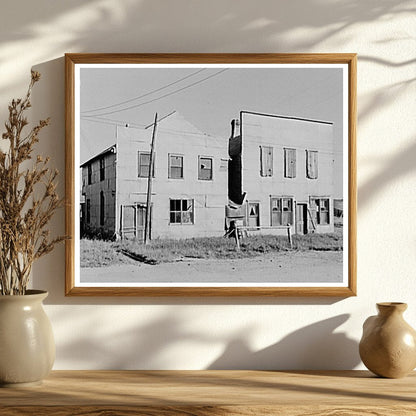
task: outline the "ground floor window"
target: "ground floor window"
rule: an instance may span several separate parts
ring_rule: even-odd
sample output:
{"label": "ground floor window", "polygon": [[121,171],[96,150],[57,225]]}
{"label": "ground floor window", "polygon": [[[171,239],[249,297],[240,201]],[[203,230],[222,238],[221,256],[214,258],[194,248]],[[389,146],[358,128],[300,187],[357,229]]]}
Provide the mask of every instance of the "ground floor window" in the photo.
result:
{"label": "ground floor window", "polygon": [[86,202],[86,221],[89,225],[91,217],[90,216],[90,212],[91,208],[90,199],[87,199]]}
{"label": "ground floor window", "polygon": [[105,217],[105,200],[103,191],[101,191],[100,194],[100,226],[102,226],[104,225]]}
{"label": "ground floor window", "polygon": [[289,197],[270,197],[271,205],[271,226],[285,226],[293,224],[293,198]]}
{"label": "ground floor window", "polygon": [[329,212],[330,202],[329,198],[311,198],[311,210],[312,216],[315,221],[317,225],[328,225],[330,222],[330,216]]}
{"label": "ground floor window", "polygon": [[194,203],[193,199],[170,199],[170,224],[194,224]]}
{"label": "ground floor window", "polygon": [[260,226],[260,204],[256,202],[249,202],[248,205],[248,225],[253,227],[257,227]]}

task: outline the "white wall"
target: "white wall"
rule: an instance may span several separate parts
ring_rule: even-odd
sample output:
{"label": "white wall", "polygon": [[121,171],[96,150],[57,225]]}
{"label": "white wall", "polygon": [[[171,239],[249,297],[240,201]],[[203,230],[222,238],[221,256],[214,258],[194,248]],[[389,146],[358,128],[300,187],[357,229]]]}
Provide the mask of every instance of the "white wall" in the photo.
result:
{"label": "white wall", "polygon": [[[361,367],[357,349],[363,320],[375,311],[376,301],[408,301],[407,321],[416,327],[416,208],[416,148],[415,87],[416,82],[415,1],[387,0],[311,0],[307,1],[259,0],[169,1],[107,0],[35,1],[16,0],[12,2],[2,2],[0,18],[0,120],[5,120],[8,100],[23,95],[31,66],[42,72],[42,80],[36,88],[33,100],[35,118],[51,116],[54,124],[42,133],[41,152],[50,155],[60,171],[64,172],[64,76],[63,53],[68,52],[354,52],[358,53],[358,227],[358,297],[346,299],[300,298],[263,299],[189,298],[174,299],[64,298],[64,246],[38,262],[34,270],[34,286],[50,290],[45,307],[53,323],[57,346],[55,369],[129,368],[170,369],[243,368],[295,369],[310,368],[348,369]],[[58,232],[63,232],[63,211],[53,221]],[[61,193],[64,180],[61,174]]]}

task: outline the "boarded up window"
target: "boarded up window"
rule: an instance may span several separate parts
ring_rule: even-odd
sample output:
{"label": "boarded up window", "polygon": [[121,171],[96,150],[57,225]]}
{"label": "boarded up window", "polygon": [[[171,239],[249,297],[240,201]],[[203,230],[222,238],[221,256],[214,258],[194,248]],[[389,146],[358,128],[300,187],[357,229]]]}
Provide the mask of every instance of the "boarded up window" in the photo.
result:
{"label": "boarded up window", "polygon": [[328,225],[330,222],[330,209],[329,211],[330,203],[329,198],[311,198],[311,214],[313,219],[317,225]]}
{"label": "boarded up window", "polygon": [[212,180],[213,178],[213,162],[212,158],[204,157],[199,157],[199,161],[198,178],[200,180]]}
{"label": "boarded up window", "polygon": [[318,152],[316,151],[306,150],[306,166],[307,178],[312,179],[317,179],[318,177]]}
{"label": "boarded up window", "polygon": [[92,167],[91,163],[87,165],[87,178],[88,184],[91,184],[92,182]]}
{"label": "boarded up window", "polygon": [[296,176],[296,149],[286,148],[284,148],[284,177],[287,178],[295,178]]}
{"label": "boarded up window", "polygon": [[103,156],[100,160],[100,181],[103,181],[105,178],[105,160]]}
{"label": "boarded up window", "polygon": [[170,199],[170,224],[194,224],[194,201],[191,199]]}
{"label": "boarded up window", "polygon": [[89,225],[91,218],[91,206],[90,199],[87,199],[86,202],[86,221]]}
{"label": "boarded up window", "polygon": [[260,174],[262,177],[273,176],[273,147],[267,146],[260,146]]}
{"label": "boarded up window", "polygon": [[[148,178],[149,174],[150,164],[150,152],[138,152],[138,177],[143,177]],[[155,174],[154,176],[155,168],[154,170],[155,162],[155,152],[153,155],[153,164],[152,175],[154,178]]]}
{"label": "boarded up window", "polygon": [[271,197],[271,226],[285,226],[293,224],[293,199],[289,197]]}
{"label": "boarded up window", "polygon": [[169,172],[168,177],[174,179],[182,179],[183,177],[183,156],[177,155],[171,155],[170,153],[169,158]]}

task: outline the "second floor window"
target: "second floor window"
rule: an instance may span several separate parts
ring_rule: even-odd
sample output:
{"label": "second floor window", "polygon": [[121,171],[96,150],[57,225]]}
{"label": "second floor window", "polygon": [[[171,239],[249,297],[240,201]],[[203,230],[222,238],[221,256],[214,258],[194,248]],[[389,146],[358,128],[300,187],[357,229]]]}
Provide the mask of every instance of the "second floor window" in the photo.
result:
{"label": "second floor window", "polygon": [[318,177],[318,152],[316,151],[306,150],[306,174],[307,178],[312,179],[317,179]]}
{"label": "second floor window", "polygon": [[92,182],[92,166],[90,162],[87,166],[87,182],[89,186]]}
{"label": "second floor window", "polygon": [[201,157],[200,155],[199,159],[198,178],[200,180],[212,180],[213,178],[213,162],[212,158],[206,157]]}
{"label": "second floor window", "polygon": [[100,181],[103,181],[105,178],[105,160],[106,159],[102,158],[100,160]]}
{"label": "second floor window", "polygon": [[[150,152],[138,152],[138,177],[143,177],[148,178],[149,174],[150,164]],[[153,164],[152,175],[154,178],[155,174],[155,154],[153,154]]]}
{"label": "second floor window", "polygon": [[287,178],[295,178],[296,176],[296,149],[288,148],[284,148],[284,177]]}
{"label": "second floor window", "polygon": [[267,146],[260,146],[260,174],[262,177],[273,176],[273,147]]}
{"label": "second floor window", "polygon": [[179,155],[175,155],[169,154],[169,168],[168,177],[174,179],[181,179],[184,177],[183,172],[183,156]]}

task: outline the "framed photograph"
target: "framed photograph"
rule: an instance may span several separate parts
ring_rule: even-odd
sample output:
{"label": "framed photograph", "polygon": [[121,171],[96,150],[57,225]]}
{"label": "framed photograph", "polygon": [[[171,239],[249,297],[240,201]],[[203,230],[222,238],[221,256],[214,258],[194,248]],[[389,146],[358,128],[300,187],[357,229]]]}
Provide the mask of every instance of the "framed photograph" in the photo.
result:
{"label": "framed photograph", "polygon": [[66,231],[70,238],[66,243],[66,295],[94,296],[355,296],[356,289],[356,54],[66,54]]}

